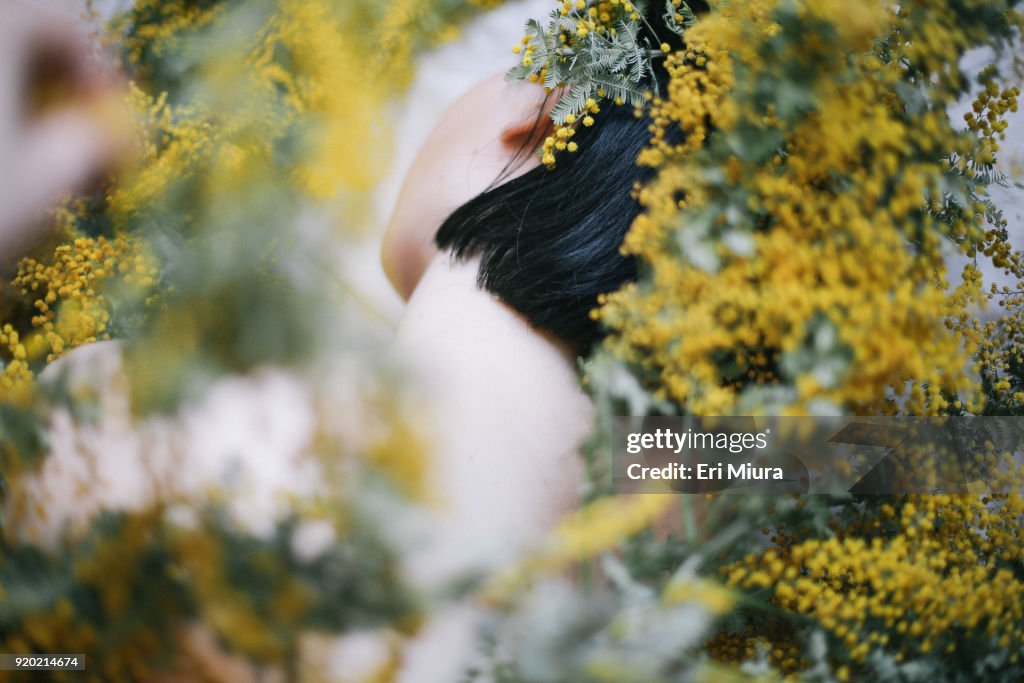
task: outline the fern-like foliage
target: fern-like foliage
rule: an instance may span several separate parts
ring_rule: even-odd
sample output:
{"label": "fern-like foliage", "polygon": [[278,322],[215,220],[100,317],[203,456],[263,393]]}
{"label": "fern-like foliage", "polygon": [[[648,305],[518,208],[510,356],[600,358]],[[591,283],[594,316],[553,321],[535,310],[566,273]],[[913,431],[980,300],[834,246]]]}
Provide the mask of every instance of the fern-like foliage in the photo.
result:
{"label": "fern-like foliage", "polygon": [[[507,81],[536,81],[551,90],[563,89],[560,100],[552,110],[551,117],[556,124],[565,125],[585,111],[588,100],[597,101],[608,99],[637,107],[642,106],[649,94],[658,95],[657,83],[653,77],[653,60],[664,57],[667,46],[660,41],[655,28],[643,19],[648,9],[645,0],[632,3],[624,2],[612,9],[596,10],[597,3],[589,0],[581,3],[565,3],[551,12],[546,25],[535,19],[526,22],[521,61],[507,73]],[[665,0],[665,28],[679,36],[694,20],[694,14],[683,2],[678,6],[671,0]]]}

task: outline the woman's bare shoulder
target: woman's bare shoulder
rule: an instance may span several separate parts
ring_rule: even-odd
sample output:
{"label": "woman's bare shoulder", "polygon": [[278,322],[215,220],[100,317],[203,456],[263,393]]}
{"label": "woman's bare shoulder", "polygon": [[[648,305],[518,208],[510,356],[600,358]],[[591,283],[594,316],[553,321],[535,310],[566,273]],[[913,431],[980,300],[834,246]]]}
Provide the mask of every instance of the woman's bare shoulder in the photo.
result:
{"label": "woman's bare shoulder", "polygon": [[516,388],[533,390],[541,386],[564,393],[581,407],[590,405],[578,384],[575,356],[566,344],[549,333],[532,328],[522,315],[476,284],[479,259],[456,261],[446,254],[438,254],[431,262],[411,298],[399,327],[396,344],[402,355],[430,376],[443,375],[446,386],[466,375],[471,387],[480,391],[480,370],[486,369],[493,383],[503,382],[502,403],[508,408],[521,400],[532,405],[537,403],[536,396],[519,396],[506,391]]}
{"label": "woman's bare shoulder", "polygon": [[499,561],[518,546],[536,541],[558,518],[576,504],[576,490],[582,474],[579,447],[591,425],[592,405],[579,384],[574,356],[549,335],[535,330],[516,312],[476,284],[477,261],[454,262],[446,255],[438,255],[431,263],[410,300],[396,339],[396,352],[417,370],[424,390],[423,411],[434,432],[436,488],[449,506],[448,542],[437,545],[433,556],[453,570],[461,563],[472,565],[477,556]]}

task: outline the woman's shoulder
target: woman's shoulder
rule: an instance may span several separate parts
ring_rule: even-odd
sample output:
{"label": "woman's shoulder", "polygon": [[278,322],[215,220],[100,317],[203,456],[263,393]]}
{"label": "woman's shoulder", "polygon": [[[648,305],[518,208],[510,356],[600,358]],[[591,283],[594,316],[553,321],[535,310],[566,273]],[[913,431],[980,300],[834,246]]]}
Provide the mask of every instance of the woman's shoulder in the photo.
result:
{"label": "woman's shoulder", "polygon": [[[410,300],[396,339],[396,353],[420,377],[422,414],[435,447],[432,474],[436,477],[435,488],[448,506],[452,521],[441,525],[450,542],[441,544],[432,557],[445,566],[471,564],[481,556],[492,561],[537,538],[575,503],[576,488],[581,476],[579,447],[589,430],[593,409],[578,380],[574,358],[559,341],[530,327],[521,315],[476,284],[477,260],[454,261],[447,255],[438,255],[431,263]],[[491,540],[499,546],[485,548]]]}
{"label": "woman's shoulder", "polygon": [[[446,253],[438,253],[430,262],[411,297],[399,327],[396,344],[403,356],[420,366],[427,366],[428,374],[437,374],[429,368],[440,364],[484,368],[512,382],[542,382],[575,394],[580,394],[574,354],[568,345],[550,333],[532,327],[524,316],[478,284],[479,258],[457,259]],[[445,373],[456,368],[446,366]]]}

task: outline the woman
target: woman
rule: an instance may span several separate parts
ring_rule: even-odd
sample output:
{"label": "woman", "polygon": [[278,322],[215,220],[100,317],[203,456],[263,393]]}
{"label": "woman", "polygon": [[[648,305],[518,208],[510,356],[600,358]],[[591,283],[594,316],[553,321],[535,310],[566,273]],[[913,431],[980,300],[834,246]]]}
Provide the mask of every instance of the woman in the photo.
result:
{"label": "woman", "polygon": [[[535,86],[506,84],[500,75],[486,79],[454,104],[431,134],[407,175],[382,250],[383,265],[393,285],[409,302],[397,333],[396,352],[419,369],[426,423],[434,430],[432,481],[440,503],[432,526],[436,535],[409,559],[409,571],[421,588],[429,591],[463,574],[496,568],[512,560],[525,545],[536,543],[564,512],[572,508],[581,471],[577,450],[591,422],[591,407],[576,378],[574,351],[569,343],[531,325],[518,311],[477,285],[479,257],[456,262],[432,244],[435,231],[447,212],[480,194],[513,162],[519,163],[510,174],[520,177],[539,165],[533,154],[521,154],[544,102],[543,90]],[[474,608],[465,605],[434,619],[407,654],[402,681],[456,681],[472,648],[475,619]],[[499,115],[492,115],[495,101],[501,103]]]}
{"label": "woman", "polygon": [[[649,120],[636,117],[631,107],[607,105],[592,127],[580,126],[574,138],[579,151],[560,154],[555,170],[542,166],[536,148],[552,130],[548,114],[556,98],[532,83],[510,84],[499,74],[480,83],[449,108],[428,138],[407,175],[383,243],[381,260],[393,287],[409,302],[396,338],[399,353],[419,367],[427,398],[423,405],[435,430],[435,488],[444,502],[436,520],[437,538],[411,559],[411,571],[426,587],[469,571],[498,567],[541,538],[575,502],[582,469],[578,449],[590,429],[592,408],[577,379],[577,357],[587,354],[602,332],[590,314],[599,296],[636,278],[636,263],[619,252],[623,237],[640,209],[631,189],[650,174],[634,162],[649,138]],[[473,608],[464,607],[430,625],[412,651],[404,669],[407,681],[457,680],[472,640]],[[668,74],[656,65],[656,79],[663,88]]]}

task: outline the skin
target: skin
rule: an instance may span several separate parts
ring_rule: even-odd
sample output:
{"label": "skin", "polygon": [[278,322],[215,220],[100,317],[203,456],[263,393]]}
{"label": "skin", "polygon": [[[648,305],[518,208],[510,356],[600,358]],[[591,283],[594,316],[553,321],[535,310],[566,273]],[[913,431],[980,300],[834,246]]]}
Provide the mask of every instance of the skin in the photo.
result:
{"label": "skin", "polygon": [[[390,280],[409,303],[396,335],[395,352],[417,371],[424,391],[423,415],[434,431],[433,484],[439,500],[431,541],[409,559],[409,573],[417,584],[427,590],[472,569],[494,569],[508,564],[518,553],[541,542],[560,517],[577,504],[576,488],[583,475],[578,450],[591,425],[592,405],[579,386],[574,355],[561,340],[531,327],[519,313],[476,285],[477,259],[459,263],[434,248],[433,237],[444,218],[454,209],[491,185],[525,145],[531,150],[513,174],[522,174],[539,163],[534,149],[546,131],[537,136],[534,124],[540,114],[547,121],[543,89],[532,84],[508,85],[499,76],[484,80],[455,104],[436,126],[407,175],[382,251],[382,261]],[[480,616],[472,606],[462,605],[430,622],[408,652],[401,682],[455,681],[473,652],[473,630]]]}
{"label": "skin", "polygon": [[405,178],[382,244],[381,258],[384,271],[397,292],[407,301],[437,252],[433,240],[438,227],[452,211],[490,187],[505,172],[502,182],[523,174],[539,165],[539,157],[532,151],[550,131],[550,122],[547,113],[555,98],[546,98],[543,89],[535,84],[507,84],[502,74],[495,74],[483,80],[460,98],[445,112],[419,151]]}

